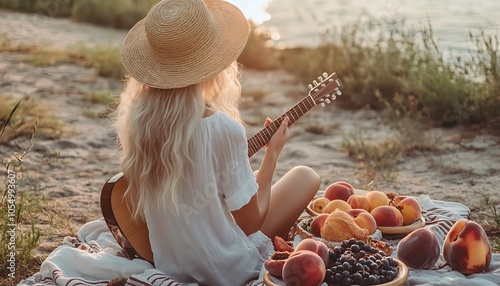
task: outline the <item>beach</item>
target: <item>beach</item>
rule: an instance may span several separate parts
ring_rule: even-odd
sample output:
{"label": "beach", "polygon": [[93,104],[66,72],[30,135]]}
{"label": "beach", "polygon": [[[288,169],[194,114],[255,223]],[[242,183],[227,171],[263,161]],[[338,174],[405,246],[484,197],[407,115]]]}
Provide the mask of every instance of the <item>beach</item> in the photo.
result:
{"label": "beach", "polygon": [[[335,101],[325,107],[315,106],[290,128],[291,135],[280,157],[275,176],[275,180],[296,165],[311,166],[322,177],[321,190],[336,181],[345,181],[360,189],[399,193],[405,195],[428,194],[432,199],[464,203],[472,210],[472,219],[481,222],[491,220],[491,212],[486,203],[487,199],[497,199],[500,191],[500,137],[485,126],[445,128],[414,122],[388,122],[381,113],[369,109],[346,110],[336,106]],[[98,76],[94,70],[70,63],[59,63],[52,65],[35,65],[25,60],[25,53],[21,51],[0,53],[0,101],[8,96],[15,101],[35,99],[63,123],[59,134],[36,134],[32,149],[25,156],[18,177],[19,188],[45,197],[52,207],[62,213],[60,232],[45,238],[36,255],[42,258],[61,243],[62,236],[72,234],[85,223],[102,217],[99,202],[101,188],[107,179],[120,172],[119,152],[111,120],[101,114],[109,112],[109,106],[89,101],[87,94],[104,90],[114,97],[118,96],[123,85],[122,80]],[[13,13],[0,10],[0,36],[14,44],[37,45],[52,49],[67,49],[78,43],[119,45],[127,32],[58,19],[27,14]],[[261,129],[266,117],[274,119],[286,111],[308,94],[307,87],[298,84],[296,79],[282,71],[264,71],[242,69],[243,101],[241,105],[242,117],[246,124],[248,138]],[[382,171],[369,169],[366,164],[351,156],[346,145],[355,145],[360,140],[366,144],[389,142],[407,145],[405,156],[397,156],[391,167]],[[25,146],[31,141],[25,136],[0,144],[0,154],[7,157],[22,151],[18,144]],[[51,225],[50,218],[41,213],[36,225],[44,231]],[[257,169],[264,153],[260,151],[250,159],[252,166]],[[0,169],[2,176],[7,171]]]}

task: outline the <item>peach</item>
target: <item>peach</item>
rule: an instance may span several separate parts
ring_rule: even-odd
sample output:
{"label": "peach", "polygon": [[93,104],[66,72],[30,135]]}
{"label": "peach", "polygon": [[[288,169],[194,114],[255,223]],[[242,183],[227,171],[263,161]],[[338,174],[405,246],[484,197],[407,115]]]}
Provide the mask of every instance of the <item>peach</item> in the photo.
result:
{"label": "peach", "polygon": [[290,252],[284,252],[276,251],[270,258],[266,259],[264,263],[264,267],[268,272],[274,276],[279,277],[283,276],[282,275],[283,268],[286,261],[292,253]]}
{"label": "peach", "polygon": [[350,196],[354,194],[354,187],[348,183],[340,181],[339,182],[335,182],[331,184],[325,189],[324,193],[324,197],[330,200],[331,201],[336,199],[340,199],[346,201],[347,201]]}
{"label": "peach", "polygon": [[488,268],[491,261],[492,255],[491,245],[483,228],[477,223],[473,221],[465,219],[460,219],[451,228],[446,236],[443,247],[443,254],[444,258],[450,265],[454,269],[465,275],[475,273],[479,273]]}
{"label": "peach", "polygon": [[377,229],[377,225],[376,221],[372,215],[367,211],[363,209],[352,209],[347,211],[348,214],[352,217],[354,221],[359,227],[367,230],[369,235],[373,234],[376,230]]}
{"label": "peach", "polygon": [[399,241],[397,245],[397,258],[410,267],[416,269],[424,269],[433,268],[440,257],[440,245],[437,236],[433,232],[426,228],[421,228],[416,230],[415,230]]}
{"label": "peach", "polygon": [[353,208],[345,201],[340,199],[335,199],[331,201],[324,207],[323,213],[327,213],[327,214],[331,213],[336,209],[343,210],[341,211],[346,211]]}
{"label": "peach", "polygon": [[319,255],[323,260],[326,266],[327,262],[328,264],[329,255],[329,251],[327,246],[324,242],[315,240],[311,238],[307,238],[301,241],[300,241],[295,250],[296,251],[304,250],[308,250],[313,252]]}
{"label": "peach", "polygon": [[320,214],[323,213],[325,207],[330,201],[330,200],[324,197],[319,197],[315,199],[314,199],[312,203],[312,207],[313,211]]}
{"label": "peach", "polygon": [[391,203],[393,205],[400,210],[403,216],[404,220],[403,225],[409,225],[420,219],[422,213],[421,206],[419,202],[416,198],[412,197],[400,196],[396,196]]}
{"label": "peach", "polygon": [[369,211],[371,212],[374,209],[379,206],[384,206],[389,205],[389,199],[387,195],[383,192],[379,191],[371,191],[366,194],[366,196],[370,203],[370,207]]}
{"label": "peach", "polygon": [[318,286],[322,284],[326,274],[326,267],[322,258],[317,254],[309,250],[301,250],[299,251],[295,251],[286,261],[283,267],[282,274],[283,279],[286,285],[291,286],[298,286],[302,285],[313,286]]}
{"label": "peach", "polygon": [[404,219],[402,213],[396,208],[392,206],[387,205],[383,205],[375,208],[370,212],[377,224],[377,226],[402,226],[403,224]]}
{"label": "peach", "polygon": [[368,198],[364,195],[358,194],[352,194],[347,201],[348,204],[354,209],[363,209],[369,211],[370,211],[370,202]]}
{"label": "peach", "polygon": [[328,213],[322,213],[312,219],[310,226],[310,231],[314,236],[319,237],[321,236],[320,233],[321,228],[329,215]]}

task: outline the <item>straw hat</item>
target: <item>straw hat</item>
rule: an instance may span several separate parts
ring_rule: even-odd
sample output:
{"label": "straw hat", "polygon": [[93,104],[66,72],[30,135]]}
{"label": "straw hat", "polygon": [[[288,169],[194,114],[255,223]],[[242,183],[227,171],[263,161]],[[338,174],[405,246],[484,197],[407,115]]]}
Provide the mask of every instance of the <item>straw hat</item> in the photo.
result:
{"label": "straw hat", "polygon": [[248,39],[249,27],[247,20],[237,7],[227,2],[220,0],[163,0],[151,8],[146,17],[138,22],[128,33],[124,41],[121,55],[124,66],[135,79],[146,85],[157,88],[166,89],[183,87],[201,82],[227,68],[241,53]]}

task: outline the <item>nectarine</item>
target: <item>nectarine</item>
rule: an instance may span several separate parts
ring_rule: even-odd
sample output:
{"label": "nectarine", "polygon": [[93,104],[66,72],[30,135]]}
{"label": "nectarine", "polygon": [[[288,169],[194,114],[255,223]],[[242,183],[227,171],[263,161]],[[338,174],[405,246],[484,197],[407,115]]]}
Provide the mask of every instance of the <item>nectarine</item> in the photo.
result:
{"label": "nectarine", "polygon": [[293,252],[286,261],[283,267],[282,276],[285,283],[290,286],[302,286],[306,285],[311,286],[318,286],[322,284],[326,274],[326,267],[322,258],[317,254],[308,250],[302,250]]}
{"label": "nectarine", "polygon": [[350,196],[354,194],[354,187],[351,185],[345,182],[334,182],[327,187],[324,192],[324,197],[329,199],[330,200],[340,199],[346,201],[347,201]]}
{"label": "nectarine", "polygon": [[374,209],[379,206],[389,205],[389,199],[385,193],[381,191],[371,191],[366,194],[366,196],[370,203],[370,211]]}
{"label": "nectarine", "polygon": [[352,217],[354,221],[359,227],[367,230],[369,235],[373,234],[376,230],[377,229],[377,225],[376,221],[371,214],[367,211],[363,209],[352,209],[347,211],[348,214]]}
{"label": "nectarine", "polygon": [[312,203],[312,207],[313,211],[320,214],[324,212],[325,205],[326,206],[330,201],[328,198],[324,197],[319,197],[315,199],[314,199]]}
{"label": "nectarine", "polygon": [[324,207],[323,213],[331,213],[336,209],[343,210],[341,211],[346,211],[353,208],[345,201],[340,199],[335,199],[331,201]]}
{"label": "nectarine", "polygon": [[322,213],[312,219],[310,226],[310,231],[313,235],[317,237],[321,237],[320,231],[325,221],[329,215],[328,213]]}
{"label": "nectarine", "polygon": [[304,240],[300,241],[296,248],[295,247],[295,251],[305,250],[309,250],[319,255],[323,260],[325,264],[325,266],[328,262],[329,256],[328,252],[328,248],[326,244],[324,242],[315,240],[311,238],[305,238]]}
{"label": "nectarine", "polygon": [[393,199],[392,204],[401,211],[404,219],[403,225],[409,225],[420,219],[422,211],[421,210],[421,206],[419,202],[416,198],[407,196],[403,197],[398,197],[398,196]]}
{"label": "nectarine", "polygon": [[399,241],[397,248],[397,258],[408,266],[415,269],[425,269],[432,268],[438,260],[440,256],[440,245],[437,236],[433,232],[426,228],[422,228],[415,230]]}
{"label": "nectarine", "polygon": [[370,211],[370,203],[369,199],[365,195],[357,194],[352,194],[347,201],[348,204],[354,209],[363,209],[369,211]]}
{"label": "nectarine", "polygon": [[475,273],[479,273],[488,268],[491,261],[492,255],[491,245],[483,228],[477,223],[473,221],[465,219],[456,221],[449,231],[446,236],[443,247],[443,254],[444,258],[450,265],[454,269],[465,275]]}
{"label": "nectarine", "polygon": [[402,226],[403,224],[404,219],[402,214],[397,208],[387,205],[383,205],[377,207],[370,212],[373,217],[377,223],[377,226]]}

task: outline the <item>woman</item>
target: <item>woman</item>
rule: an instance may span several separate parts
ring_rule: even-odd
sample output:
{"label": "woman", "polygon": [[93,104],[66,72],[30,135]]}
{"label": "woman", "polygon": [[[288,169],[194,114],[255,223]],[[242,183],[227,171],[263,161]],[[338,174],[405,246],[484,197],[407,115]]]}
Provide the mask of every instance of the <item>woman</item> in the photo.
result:
{"label": "woman", "polygon": [[[246,43],[249,32],[248,24],[242,13],[233,5],[219,0],[164,0],[153,7],[145,18],[137,23],[128,33],[123,45],[122,60],[130,75],[126,83],[116,115],[116,129],[123,152],[122,169],[129,183],[126,196],[132,206],[134,218],[144,218],[148,226],[155,267],[181,282],[193,282],[204,285],[240,285],[258,277],[264,261],[274,250],[270,239],[277,235],[284,237],[319,188],[320,178],[311,168],[295,167],[273,185],[272,180],[279,155],[289,136],[288,119],[284,120],[265,148],[265,154],[258,172],[253,172],[249,162],[247,140],[237,107],[241,94],[236,60]],[[268,118],[264,125],[272,123]]]}

